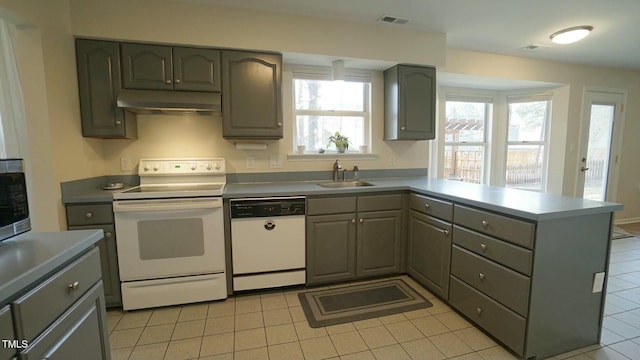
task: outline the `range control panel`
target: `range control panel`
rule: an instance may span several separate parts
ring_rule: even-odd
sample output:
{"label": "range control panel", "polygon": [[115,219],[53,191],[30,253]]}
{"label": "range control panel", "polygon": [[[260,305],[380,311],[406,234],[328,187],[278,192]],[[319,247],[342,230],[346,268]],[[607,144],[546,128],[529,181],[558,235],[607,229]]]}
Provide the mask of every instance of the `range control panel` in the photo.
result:
{"label": "range control panel", "polygon": [[142,176],[149,175],[161,175],[214,174],[225,174],[225,160],[221,158],[201,158],[199,159],[141,159],[139,165],[138,174]]}
{"label": "range control panel", "polygon": [[284,198],[259,198],[232,200],[230,202],[231,219],[265,217],[288,216],[305,216],[306,198],[302,197],[286,197]]}

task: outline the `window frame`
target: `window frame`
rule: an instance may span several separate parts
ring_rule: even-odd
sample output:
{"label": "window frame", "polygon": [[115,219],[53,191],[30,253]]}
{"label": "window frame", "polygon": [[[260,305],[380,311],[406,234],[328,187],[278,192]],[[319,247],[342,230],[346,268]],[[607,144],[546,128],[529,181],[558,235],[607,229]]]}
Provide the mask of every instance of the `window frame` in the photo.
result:
{"label": "window frame", "polygon": [[[343,110],[299,110],[296,106],[296,90],[295,81],[300,79],[303,80],[313,80],[332,81],[331,68],[325,67],[317,67],[306,66],[292,68],[292,78],[291,82],[292,90],[291,94],[292,98],[293,125],[292,130],[293,134],[292,149],[294,153],[298,145],[297,138],[298,116],[359,117],[363,118],[363,144],[368,149],[367,153],[371,153],[373,149],[371,145],[372,117],[372,74],[368,71],[349,69],[345,70],[345,81],[364,83],[369,86],[363,86],[363,111]],[[312,155],[333,156],[339,153],[336,151],[328,151],[323,154],[314,154]],[[351,154],[361,154],[355,149],[351,149],[346,153]]]}
{"label": "window frame", "polygon": [[[443,155],[442,159],[443,163],[443,179],[446,164],[444,163],[446,150],[447,146],[479,146],[483,148],[483,153],[482,171],[480,177],[480,184],[487,184],[491,174],[490,161],[492,151],[491,146],[491,126],[495,104],[495,98],[484,95],[470,95],[446,94],[444,102],[445,109],[444,114],[444,121],[443,126],[445,127],[443,141]],[[472,141],[446,141],[446,125],[447,121],[446,106],[447,102],[459,102],[480,103],[485,104],[484,117],[485,122],[482,142]]]}
{"label": "window frame", "polygon": [[[552,116],[553,93],[545,93],[530,95],[512,95],[506,97],[506,129],[504,151],[504,163],[502,175],[503,185],[506,188],[539,192],[543,193],[547,191],[548,175],[549,171],[548,166],[549,166],[550,132]],[[524,145],[531,145],[542,146],[544,151],[541,174],[541,184],[540,189],[531,189],[507,186],[507,177],[508,155],[510,146],[521,146]],[[512,103],[540,102],[541,101],[547,101],[543,132],[544,140],[540,141],[532,141],[528,140],[514,141],[509,141],[509,130],[511,118],[511,113],[509,108]]]}

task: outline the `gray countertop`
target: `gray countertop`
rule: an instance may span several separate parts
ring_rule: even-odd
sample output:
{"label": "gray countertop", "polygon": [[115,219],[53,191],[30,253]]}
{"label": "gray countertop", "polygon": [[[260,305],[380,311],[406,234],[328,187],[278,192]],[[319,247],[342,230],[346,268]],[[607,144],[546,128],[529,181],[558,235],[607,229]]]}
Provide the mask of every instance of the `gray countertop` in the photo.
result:
{"label": "gray countertop", "polygon": [[103,237],[103,230],[77,230],[73,231],[53,232],[28,232],[0,242],[0,305],[4,304],[18,293],[31,286],[34,282],[50,273],[68,261],[83,253]]}
{"label": "gray countertop", "polygon": [[300,195],[315,196],[321,195],[360,194],[384,191],[406,190],[455,202],[472,206],[477,206],[486,209],[536,221],[622,210],[623,206],[620,204],[587,200],[578,198],[492,186],[473,184],[457,181],[439,179],[424,177],[414,177],[410,178],[374,179],[363,179],[375,186],[330,189],[319,186],[317,181],[298,182],[252,183],[226,184],[224,198],[233,198]]}

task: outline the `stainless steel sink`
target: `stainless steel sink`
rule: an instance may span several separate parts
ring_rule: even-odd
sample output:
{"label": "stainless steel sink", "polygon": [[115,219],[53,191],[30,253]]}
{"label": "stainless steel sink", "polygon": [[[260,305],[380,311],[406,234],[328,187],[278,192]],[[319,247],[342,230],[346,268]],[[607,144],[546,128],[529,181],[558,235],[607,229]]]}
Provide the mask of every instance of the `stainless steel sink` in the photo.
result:
{"label": "stainless steel sink", "polygon": [[353,187],[374,186],[374,185],[368,182],[362,181],[336,181],[334,182],[330,182],[318,183],[319,186],[327,188],[336,188]]}

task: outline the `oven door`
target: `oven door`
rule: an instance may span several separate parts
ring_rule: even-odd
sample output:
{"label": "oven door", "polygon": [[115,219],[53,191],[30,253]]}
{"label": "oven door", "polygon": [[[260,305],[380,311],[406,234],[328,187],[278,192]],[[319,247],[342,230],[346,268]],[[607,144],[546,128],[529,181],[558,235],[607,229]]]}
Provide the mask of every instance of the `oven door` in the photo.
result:
{"label": "oven door", "polygon": [[225,272],[225,260],[222,197],[209,198],[138,200],[115,201],[114,206],[120,276],[122,281],[163,278],[181,276],[207,274]]}

